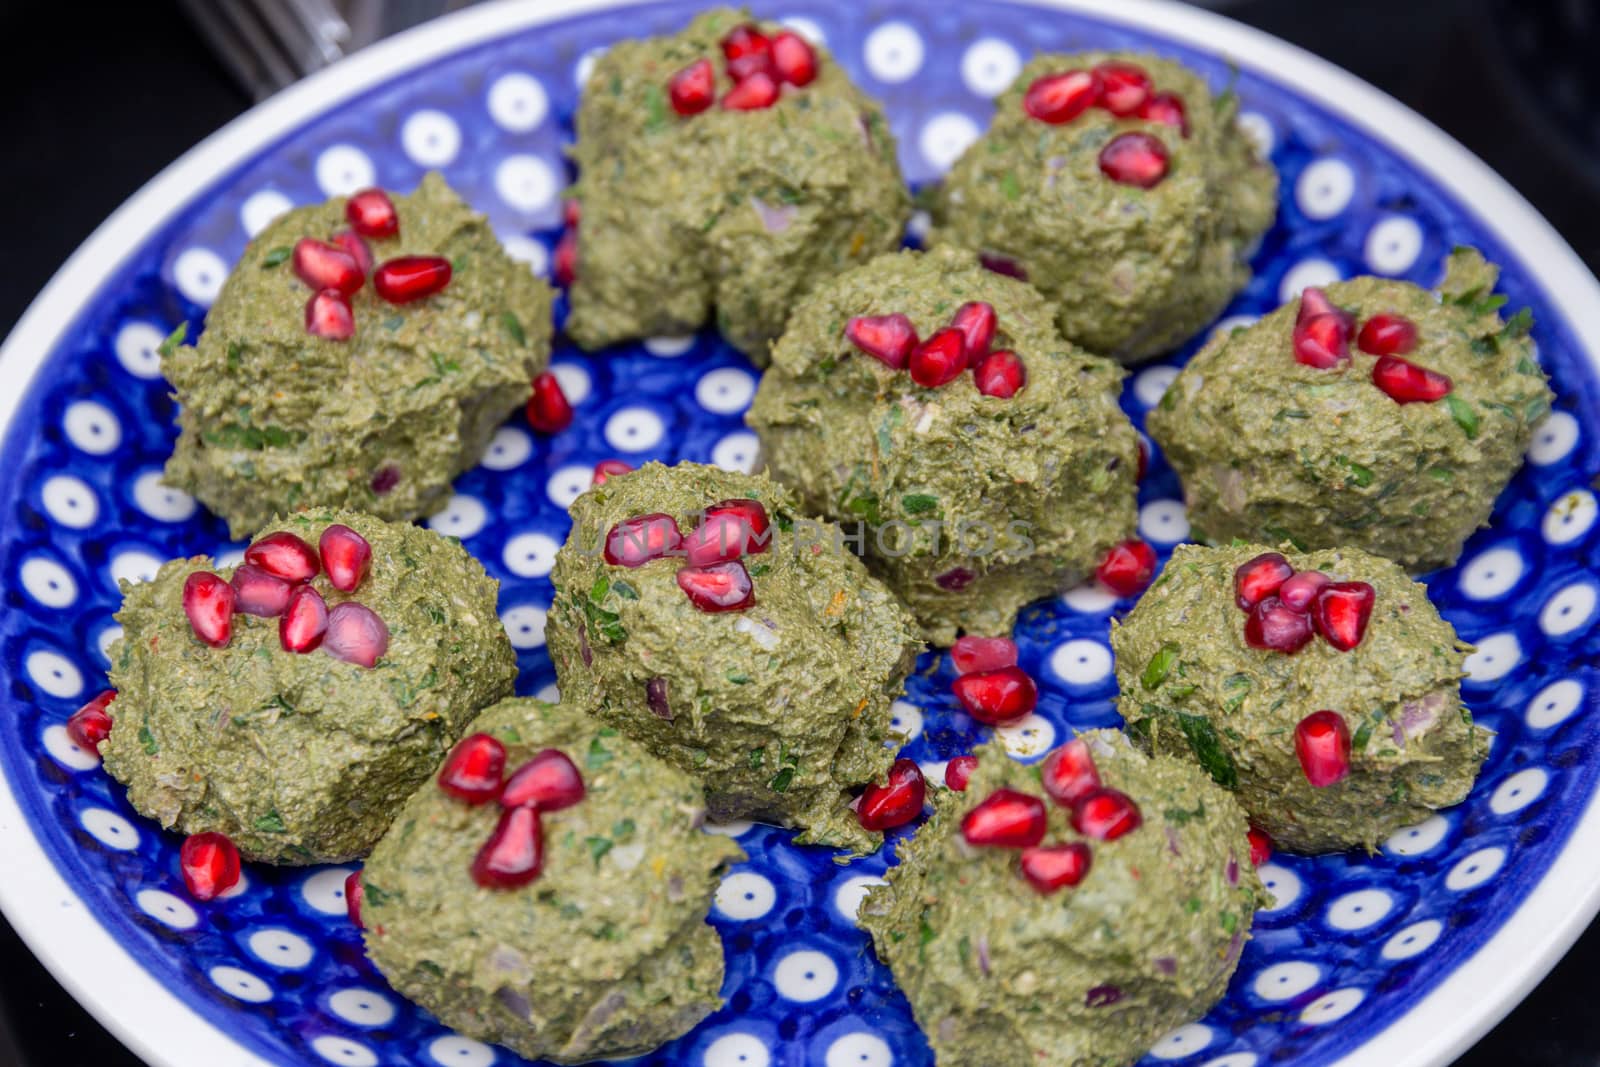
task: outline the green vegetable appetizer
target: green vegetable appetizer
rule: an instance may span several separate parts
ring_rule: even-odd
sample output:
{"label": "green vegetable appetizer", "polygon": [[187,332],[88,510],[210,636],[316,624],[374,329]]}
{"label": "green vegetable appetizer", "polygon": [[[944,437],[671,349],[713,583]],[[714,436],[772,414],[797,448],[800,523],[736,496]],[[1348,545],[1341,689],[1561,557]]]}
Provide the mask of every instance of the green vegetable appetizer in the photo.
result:
{"label": "green vegetable appetizer", "polygon": [[1191,758],[1236,795],[1256,826],[1287,850],[1315,853],[1362,847],[1371,852],[1386,836],[1466,797],[1488,750],[1488,732],[1476,726],[1458,691],[1467,647],[1398,565],[1354,548],[1284,554],[1248,544],[1225,548],[1180,545],[1156,582],[1111,635],[1120,690],[1119,705],[1131,735],[1154,752]]}
{"label": "green vegetable appetizer", "polygon": [[1498,271],[1473,250],[1460,249],[1450,256],[1437,294],[1399,280],[1363,277],[1311,290],[1249,327],[1214,337],[1184,368],[1149,418],[1148,428],[1182,478],[1196,537],[1292,543],[1301,550],[1352,546],[1387,556],[1415,573],[1453,564],[1472,531],[1487,524],[1495,499],[1520,465],[1535,423],[1548,412],[1552,395],[1544,373],[1534,360],[1526,310],[1503,322],[1498,312],[1505,299],[1491,293]]}
{"label": "green vegetable appetizer", "polygon": [[586,349],[636,337],[693,331],[712,318],[728,341],[762,364],[796,300],[818,281],[898,245],[910,210],[887,121],[878,105],[857,89],[827,51],[772,22],[753,23],[747,13],[724,8],[703,14],[676,36],[617,42],[595,63],[577,112],[575,237],[557,254],[559,273],[570,280],[568,334]]}
{"label": "green vegetable appetizer", "polygon": [[863,902],[860,919],[907,998],[941,1065],[1009,1067],[1025,1064],[1120,1067],[1133,1063],[1165,1032],[1204,1013],[1222,997],[1264,895],[1251,864],[1246,820],[1231,796],[1189,763],[1140,753],[1120,732],[1099,729],[1075,738],[1035,766],[1017,764],[993,741],[977,750],[977,764],[964,784],[941,793],[933,815],[899,851],[899,862]]}
{"label": "green vegetable appetizer", "polygon": [[862,828],[849,806],[851,790],[883,778],[893,760],[890,708],[921,647],[912,618],[839,541],[836,527],[803,517],[793,496],[769,480],[692,464],[669,467],[652,462],[631,473],[610,475],[571,504],[573,532],[556,557],[547,638],[563,700],[583,708],[706,784],[708,810],[715,821],[748,818],[805,828],[799,840],[870,852],[881,839]]}
{"label": "green vegetable appetizer", "polygon": [[869,565],[912,608],[930,641],[948,645],[960,631],[989,636],[1008,634],[1020,606],[1090,576],[1109,548],[1132,536],[1136,522],[1137,435],[1118,406],[1121,368],[1061,340],[1049,305],[1028,285],[986,270],[967,252],[944,250],[890,254],[826,282],[800,303],[762,381],[747,421],[759,432],[769,473],[797,492],[804,507],[841,523],[868,527],[862,539]]}
{"label": "green vegetable appetizer", "polygon": [[512,693],[516,661],[496,611],[497,583],[455,542],[410,524],[392,524],[356,512],[314,511],[276,521],[258,536],[237,568],[219,568],[205,556],[169,562],[149,582],[123,585],[122,636],[111,648],[112,730],[100,747],[107,772],[127,786],[129,801],[140,813],[184,834],[215,832],[228,836],[246,859],[287,864],[338,862],[364,855],[387,827],[398,804],[430,773],[479,709]]}
{"label": "green vegetable appetizer", "polygon": [[514,698],[484,711],[437,779],[420,786],[404,806],[360,873],[360,916],[368,955],[394,988],[458,1032],[508,1047],[531,1060],[570,1064],[640,1055],[686,1032],[722,1004],[723,946],[705,919],[724,865],[745,858],[731,839],[702,832],[702,791],[692,778],[582,711]]}
{"label": "green vegetable appetizer", "polygon": [[241,536],[279,515],[310,506],[348,507],[389,519],[410,519],[436,511],[447,500],[454,477],[475,464],[502,419],[529,398],[531,378],[547,364],[551,335],[549,286],[505,253],[484,217],[473,213],[436,174],[428,174],[414,194],[391,199],[378,189],[287,212],[252,241],[206,316],[206,327],[196,346],[164,345],[163,368],[179,404],[179,441],[163,475],[167,483],[191,492]]}
{"label": "green vegetable appetizer", "polygon": [[1087,53],[1036,56],[998,99],[992,127],[955,163],[939,194],[932,240],[981,252],[990,268],[1028,280],[1054,304],[1063,335],[1091,350],[1130,364],[1168,350],[1186,340],[1216,316],[1251,276],[1245,258],[1275,216],[1277,176],[1236,124],[1237,98],[1230,90],[1214,98],[1203,79],[1177,63],[1141,55]]}

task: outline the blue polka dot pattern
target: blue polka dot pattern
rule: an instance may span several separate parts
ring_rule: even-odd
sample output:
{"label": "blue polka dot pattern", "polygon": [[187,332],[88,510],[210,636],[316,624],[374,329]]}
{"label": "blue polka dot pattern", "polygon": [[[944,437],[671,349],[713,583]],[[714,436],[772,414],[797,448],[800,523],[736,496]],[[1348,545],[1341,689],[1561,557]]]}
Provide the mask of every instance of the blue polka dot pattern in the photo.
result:
{"label": "blue polka dot pattern", "polygon": [[[247,869],[243,888],[210,905],[188,899],[176,870],[176,840],[141,818],[61,729],[65,716],[103,684],[119,578],[139,579],[169,556],[240,550],[217,520],[158,480],[174,417],[154,347],[182,319],[195,328],[245,241],[281,210],[375,182],[408,189],[432,166],[489,216],[513,253],[543,272],[550,262],[577,83],[594,51],[617,37],[673,30],[693,9],[678,3],[585,16],[472,49],[381,86],[294,132],[218,179],[123,264],[67,332],[24,402],[4,446],[5,612],[0,618],[0,669],[11,704],[0,724],[0,758],[38,837],[90,909],[157,980],[270,1062],[468,1066],[514,1062],[510,1054],[449,1033],[393,994],[365,960],[341,899],[345,870]],[[1375,856],[1277,857],[1262,870],[1276,902],[1260,914],[1229,997],[1207,1017],[1160,1040],[1148,1063],[1329,1063],[1402,1014],[1487,940],[1547,869],[1597,785],[1595,701],[1600,588],[1595,578],[1596,391],[1568,325],[1472,213],[1396,154],[1277,83],[1246,72],[1237,79],[1246,128],[1283,173],[1281,215],[1255,258],[1256,276],[1223,321],[1246,323],[1304,284],[1369,271],[1429,283],[1450,246],[1474,242],[1506,266],[1503,291],[1536,312],[1535,335],[1561,396],[1518,477],[1457,567],[1428,577],[1431,595],[1476,651],[1465,694],[1497,740],[1468,802],[1393,836]],[[545,439],[514,417],[431,526],[461,539],[502,582],[500,611],[521,659],[520,693],[544,692],[554,681],[543,638],[552,554],[567,532],[566,508],[599,458],[691,460],[747,469],[757,446],[740,421],[757,379],[749,364],[710,334],[653,340],[595,357],[562,348],[555,364],[579,417],[570,431]],[[843,866],[770,827],[730,826],[751,857],[730,872],[709,918],[727,943],[726,1006],[691,1034],[638,1062],[649,1065],[927,1067],[932,1058],[904,1000],[852,921],[857,903],[889,862],[884,854]],[[1150,47],[1196,66],[1220,88],[1230,77],[1222,60],[1085,18],[976,1],[956,10],[897,0],[865,7],[798,1],[757,7],[826,38],[852,75],[886,101],[908,175],[921,183],[949,164],[986,124],[992,98],[1036,48]],[[1013,755],[1033,760],[1070,729],[1117,725],[1107,620],[1129,606],[1087,587],[1028,608],[1017,626],[1023,664],[1043,684],[1038,713],[1003,733]],[[987,734],[951,700],[951,666],[931,655],[897,714],[914,736],[906,752],[934,772]],[[1188,533],[1176,477],[1157,454],[1141,491],[1140,530],[1165,553]],[[1186,353],[1130,377],[1124,404],[1137,422],[1159,398]]]}

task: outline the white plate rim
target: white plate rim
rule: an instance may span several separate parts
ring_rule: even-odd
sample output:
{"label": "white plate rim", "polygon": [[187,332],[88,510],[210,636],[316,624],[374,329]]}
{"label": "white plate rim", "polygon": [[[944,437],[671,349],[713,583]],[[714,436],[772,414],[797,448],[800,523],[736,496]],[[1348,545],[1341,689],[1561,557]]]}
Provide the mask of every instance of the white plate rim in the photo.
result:
{"label": "white plate rim", "polygon": [[[101,224],[53,276],[0,347],[0,440],[42,363],[85,304],[135,249],[218,175],[311,118],[384,81],[467,47],[551,21],[628,4],[632,0],[498,0],[436,20],[369,47],[257,105],[170,164]],[[1095,0],[1020,0],[1032,6],[1063,10],[1139,29],[1210,52],[1290,86],[1405,158],[1472,208],[1480,224],[1517,252],[1530,278],[1562,310],[1586,360],[1600,371],[1600,284],[1545,218],[1488,166],[1430,122],[1352,74],[1298,47],[1219,15],[1166,0],[1122,0],[1113,8]],[[13,861],[0,884],[0,911],[57,980],[128,1048],[155,1067],[271,1067],[154,980],[90,913],[46,855],[23,816],[11,784],[0,770],[0,853]],[[1600,912],[1600,796],[1597,789],[1549,870],[1500,929],[1410,1010],[1340,1060],[1339,1067],[1376,1063],[1397,1067],[1441,1067],[1467,1049],[1528,994]]]}

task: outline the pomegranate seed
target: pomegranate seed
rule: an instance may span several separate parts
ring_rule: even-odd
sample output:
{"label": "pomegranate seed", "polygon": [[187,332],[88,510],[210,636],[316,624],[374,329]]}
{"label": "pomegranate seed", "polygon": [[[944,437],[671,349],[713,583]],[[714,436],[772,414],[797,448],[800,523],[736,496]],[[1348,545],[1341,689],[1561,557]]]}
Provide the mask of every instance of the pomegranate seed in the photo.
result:
{"label": "pomegranate seed", "polygon": [[725,501],[707,508],[703,522],[682,541],[687,564],[701,566],[767,552],[769,522],[765,507],[758,501],[747,499]]}
{"label": "pomegranate seed", "polygon": [[958,674],[963,675],[993,670],[1016,665],[1018,661],[1018,646],[1009,638],[987,638],[972,636],[964,636],[957,639],[951,649],[951,660]]}
{"label": "pomegranate seed", "polygon": [[1358,347],[1363,351],[1376,355],[1402,355],[1412,352],[1418,344],[1418,333],[1416,325],[1409,319],[1394,313],[1381,313],[1371,317],[1363,324],[1357,338]]}
{"label": "pomegranate seed", "polygon": [[1001,787],[964,816],[961,826],[964,839],[970,846],[1029,849],[1041,842],[1047,830],[1047,816],[1044,802],[1032,795]]}
{"label": "pomegranate seed", "polygon": [[678,555],[682,540],[678,526],[672,517],[661,513],[652,513],[617,522],[608,533],[603,553],[604,560],[611,565],[634,568],[670,555]]}
{"label": "pomegranate seed", "polygon": [[857,818],[862,827],[870,831],[882,831],[905,825],[922,813],[926,792],[926,783],[918,764],[911,760],[902,758],[895,761],[889,772],[886,785],[869,784],[861,795],[857,807]]}
{"label": "pomegranate seed", "polygon": [[1137,438],[1137,458],[1136,481],[1142,482],[1148,471],[1151,447],[1141,432]]}
{"label": "pomegranate seed", "polygon": [[726,110],[744,111],[765,109],[777,102],[779,95],[778,85],[769,74],[763,71],[757,71],[736,84],[722,98],[721,107]]}
{"label": "pomegranate seed", "polygon": [[1176,93],[1164,92],[1150,95],[1138,111],[1138,118],[1179,129],[1183,137],[1189,137],[1190,130],[1183,101]]}
{"label": "pomegranate seed", "polygon": [[187,577],[182,592],[183,609],[197,638],[211,647],[220,648],[227,646],[230,640],[236,599],[232,586],[214,573],[198,570]]}
{"label": "pomegranate seed", "polygon": [[436,778],[439,788],[451,796],[472,805],[486,804],[501,794],[507,752],[502,743],[491,735],[480,732],[464,737],[453,746]]}
{"label": "pomegranate seed", "polygon": [[89,752],[96,752],[98,744],[109,736],[114,721],[107,710],[116,696],[116,691],[108,689],[100,693],[75,711],[68,719],[64,730],[75,745]]}
{"label": "pomegranate seed", "polygon": [[1097,581],[1122,598],[1136,596],[1146,588],[1154,576],[1157,564],[1156,553],[1150,545],[1138,539],[1131,539],[1113,547],[1108,551],[1096,570]]}
{"label": "pomegranate seed", "polygon": [[702,611],[713,613],[746,609],[755,602],[752,582],[742,562],[733,560],[702,566],[685,566],[676,573],[677,583],[695,607]]}
{"label": "pomegranate seed", "polygon": [[951,326],[961,331],[964,338],[964,348],[968,367],[976,367],[988,353],[997,327],[997,315],[993,306],[986,302],[975,301],[963,304],[952,317]]}
{"label": "pomegranate seed", "polygon": [[333,242],[355,261],[364,278],[371,273],[375,262],[371,249],[365,239],[351,230],[343,230],[334,235]]}
{"label": "pomegranate seed", "polygon": [[372,238],[390,238],[399,234],[399,220],[396,208],[386,192],[376,187],[355,193],[346,203],[346,217],[357,234]]}
{"label": "pomegranate seed", "polygon": [[347,297],[339,290],[330,288],[317,291],[309,298],[305,310],[305,329],[310,335],[334,341],[345,341],[350,339],[355,331],[354,314]]}
{"label": "pomegranate seed", "polygon": [[856,348],[893,369],[904,369],[908,364],[912,352],[919,343],[915,329],[909,318],[903,314],[896,313],[887,315],[854,317],[849,320],[845,329],[846,337]]}
{"label": "pomegranate seed", "polygon": [[1073,808],[1071,819],[1074,829],[1086,836],[1103,841],[1112,841],[1142,826],[1142,815],[1136,803],[1124,793],[1114,789],[1101,787],[1079,798]]}
{"label": "pomegranate seed", "polygon": [[1276,552],[1268,552],[1259,555],[1240,565],[1234,573],[1235,601],[1240,608],[1248,611],[1270,596],[1277,595],[1284,583],[1296,573],[1284,556]]}
{"label": "pomegranate seed", "polygon": [[348,918],[359,928],[364,928],[361,915],[364,898],[364,890],[362,882],[362,870],[356,870],[350,872],[344,881],[344,895]]}
{"label": "pomegranate seed", "polygon": [[977,577],[973,572],[966,568],[958,566],[935,577],[935,584],[946,591],[957,592],[967,587]]}
{"label": "pomegranate seed", "polygon": [[577,227],[581,220],[581,202],[575,198],[567,198],[562,205],[562,217],[564,225],[568,227]]}
{"label": "pomegranate seed", "polygon": [[1147,133],[1130,132],[1119,135],[1106,144],[1099,156],[1099,166],[1102,173],[1115,182],[1147,189],[1155,186],[1163,180],[1169,169],[1169,155],[1162,141]]}
{"label": "pomegranate seed", "polygon": [[1149,77],[1142,67],[1131,63],[1116,61],[1108,61],[1095,66],[1093,73],[1098,77],[1102,89],[1097,104],[1114,115],[1125,117],[1138,114],[1150,98],[1152,86]]}
{"label": "pomegranate seed", "polygon": [[270,574],[292,583],[306,581],[316,576],[322,570],[317,551],[303,539],[288,531],[278,531],[260,538],[250,545],[244,553],[245,561],[258,567]]}
{"label": "pomegranate seed", "polygon": [[994,273],[1024,281],[1028,281],[1028,273],[1024,266],[1017,260],[1011,257],[998,253],[985,251],[979,254],[980,264],[986,269]]}
{"label": "pomegranate seed", "polygon": [[1293,611],[1308,612],[1317,595],[1331,580],[1320,572],[1312,570],[1297,573],[1285,581],[1277,591],[1278,598]]}
{"label": "pomegranate seed", "polygon": [[353,592],[367,577],[372,557],[371,545],[361,534],[344,524],[332,524],[325,529],[319,539],[319,550],[330,584],[341,592]]}
{"label": "pomegranate seed", "polygon": [[449,260],[438,256],[404,256],[386,261],[375,270],[373,277],[374,289],[381,298],[392,304],[404,304],[428,298],[444,290],[451,280],[453,268]]}
{"label": "pomegranate seed", "polygon": [[235,609],[237,613],[267,618],[282,616],[295,587],[289,582],[253,564],[243,563],[236,568],[230,583],[235,591]]}
{"label": "pomegranate seed", "polygon": [[947,788],[957,792],[965,791],[971,776],[978,765],[978,757],[971,755],[963,755],[954,758],[947,762],[944,774],[944,781]]}
{"label": "pomegranate seed", "polygon": [[606,459],[600,461],[595,465],[592,476],[592,486],[604,485],[609,478],[632,472],[633,468],[627,463],[618,459]]}
{"label": "pomegranate seed", "polygon": [[1330,645],[1341,651],[1348,651],[1360,644],[1364,637],[1375,601],[1375,589],[1367,582],[1353,581],[1327,584],[1317,595],[1312,608],[1311,617],[1314,628]]}
{"label": "pomegranate seed", "polygon": [[1060,805],[1070,808],[1080,799],[1101,786],[1101,781],[1087,742],[1080,738],[1076,738],[1053,750],[1041,766],[1041,780],[1045,792]]}
{"label": "pomegranate seed", "polygon": [[799,87],[807,86],[817,75],[817,59],[815,51],[807,41],[796,33],[785,31],[773,38],[771,50],[773,66],[780,81]]}
{"label": "pomegranate seed", "polygon": [[559,381],[552,372],[544,371],[535,377],[532,384],[532,394],[526,408],[527,419],[535,431],[546,434],[559,433],[571,425],[574,416],[572,407],[561,388]]}
{"label": "pomegranate seed", "polygon": [[558,285],[569,288],[577,278],[578,239],[576,230],[569,229],[561,235],[553,254],[553,276]]}
{"label": "pomegranate seed", "polygon": [[385,464],[374,473],[369,483],[374,495],[382,496],[387,494],[397,487],[401,479],[401,472],[395,464]]}
{"label": "pomegranate seed", "polygon": [[1024,850],[1020,857],[1020,868],[1023,875],[1034,888],[1046,895],[1062,888],[1078,885],[1087,874],[1092,862],[1091,850],[1085,842],[1074,842],[1069,844],[1033,847]]}
{"label": "pomegranate seed", "polygon": [[1074,70],[1069,72],[1041,76],[1030,84],[1024,95],[1023,110],[1031,117],[1050,124],[1064,124],[1078,117],[1099,98],[1101,85],[1095,73],[1083,70]]}
{"label": "pomegranate seed", "polygon": [[1346,777],[1350,768],[1350,734],[1344,719],[1334,711],[1322,710],[1308,715],[1298,723],[1295,729],[1295,752],[1307,780],[1313,787],[1322,788],[1333,784]]}
{"label": "pomegranate seed", "polygon": [[1397,403],[1430,402],[1442,399],[1453,391],[1453,382],[1448,376],[1417,365],[1397,356],[1380,356],[1372,370],[1372,381],[1376,386]]}
{"label": "pomegranate seed", "polygon": [[1348,326],[1340,316],[1329,314],[1316,316],[1293,327],[1293,350],[1297,362],[1318,369],[1332,369],[1348,361]]}
{"label": "pomegranate seed", "polygon": [[704,111],[711,106],[715,97],[715,73],[710,61],[702,58],[677,72],[669,81],[669,98],[673,111],[682,116],[690,116]]}
{"label": "pomegranate seed", "polygon": [[361,288],[365,282],[365,276],[356,258],[338,246],[307,237],[299,240],[294,246],[292,261],[294,273],[313,290],[335,289],[349,296]]}
{"label": "pomegranate seed", "polygon": [[1276,596],[1268,596],[1251,609],[1244,628],[1245,641],[1253,648],[1289,654],[1297,653],[1313,638],[1312,620],[1306,613],[1295,611],[1287,606]]}
{"label": "pomegranate seed", "polygon": [[294,590],[280,620],[280,642],[285,652],[308,653],[319,647],[329,626],[329,612],[323,597],[316,589],[308,585],[301,585]]}
{"label": "pomegranate seed", "polygon": [[212,900],[238,883],[240,872],[240,856],[236,846],[226,835],[218,832],[204,832],[187,836],[180,849],[179,863],[182,876],[189,893],[197,900],[204,902]]}
{"label": "pomegranate seed", "polygon": [[1250,852],[1250,859],[1253,866],[1258,867],[1267,862],[1273,854],[1274,846],[1269,835],[1254,827],[1250,827],[1247,834]]}
{"label": "pomegranate seed", "polygon": [[535,755],[512,774],[500,796],[500,802],[503,807],[534,806],[544,812],[558,811],[578,803],[585,796],[586,788],[580,772],[571,759],[558,749],[546,748]]}
{"label": "pomegranate seed", "polygon": [[471,868],[472,879],[483,888],[506,889],[519,887],[537,879],[542,866],[542,831],[539,812],[536,808],[524,806],[503,810],[494,831],[476,855]]}
{"label": "pomegranate seed", "polygon": [[379,616],[364,605],[354,602],[344,602],[333,607],[329,614],[327,630],[322,642],[322,650],[336,659],[368,668],[372,668],[387,651],[389,638],[388,628]]}
{"label": "pomegranate seed", "polygon": [[1037,702],[1037,687],[1032,678],[1018,666],[1011,666],[964,675],[955,680],[951,688],[968,713],[981,722],[991,725],[1008,723],[1022,718],[1033,711]]}
{"label": "pomegranate seed", "polygon": [[912,351],[908,365],[910,376],[916,383],[927,388],[941,387],[956,379],[967,366],[964,348],[965,338],[962,330],[947,327],[936,332]]}
{"label": "pomegranate seed", "polygon": [[1007,350],[997,350],[986,356],[975,370],[975,382],[978,390],[982,395],[999,398],[1011,398],[1026,384],[1026,371],[1023,362],[1014,352]]}
{"label": "pomegranate seed", "polygon": [[1353,327],[1354,320],[1350,313],[1334,304],[1323,288],[1307,287],[1302,291],[1298,308],[1296,322],[1303,323],[1321,315],[1334,315],[1342,319],[1347,326]]}
{"label": "pomegranate seed", "polygon": [[735,28],[721,40],[721,48],[731,77],[738,81],[758,71],[768,71],[773,43],[756,25],[746,23]]}

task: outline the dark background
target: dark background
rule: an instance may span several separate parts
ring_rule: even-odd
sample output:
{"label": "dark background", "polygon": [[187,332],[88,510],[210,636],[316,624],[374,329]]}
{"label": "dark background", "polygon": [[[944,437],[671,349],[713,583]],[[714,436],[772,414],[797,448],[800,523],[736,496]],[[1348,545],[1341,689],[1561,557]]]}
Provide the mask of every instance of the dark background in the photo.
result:
{"label": "dark background", "polygon": [[[101,3],[0,0],[0,335],[4,335],[62,262],[104,217],[178,155],[246,109],[251,100],[211,55],[171,0]],[[1546,216],[1594,270],[1600,263],[1600,79],[1594,65],[1600,38],[1600,1],[1582,0],[1215,0],[1225,13],[1319,54],[1378,86],[1435,122],[1498,170]],[[55,983],[6,924],[0,920],[0,1067],[134,1067],[138,1063]],[[1589,984],[1600,963],[1599,925],[1591,930],[1522,1005],[1459,1062],[1462,1067],[1576,1067],[1600,1064],[1600,1014]]]}

